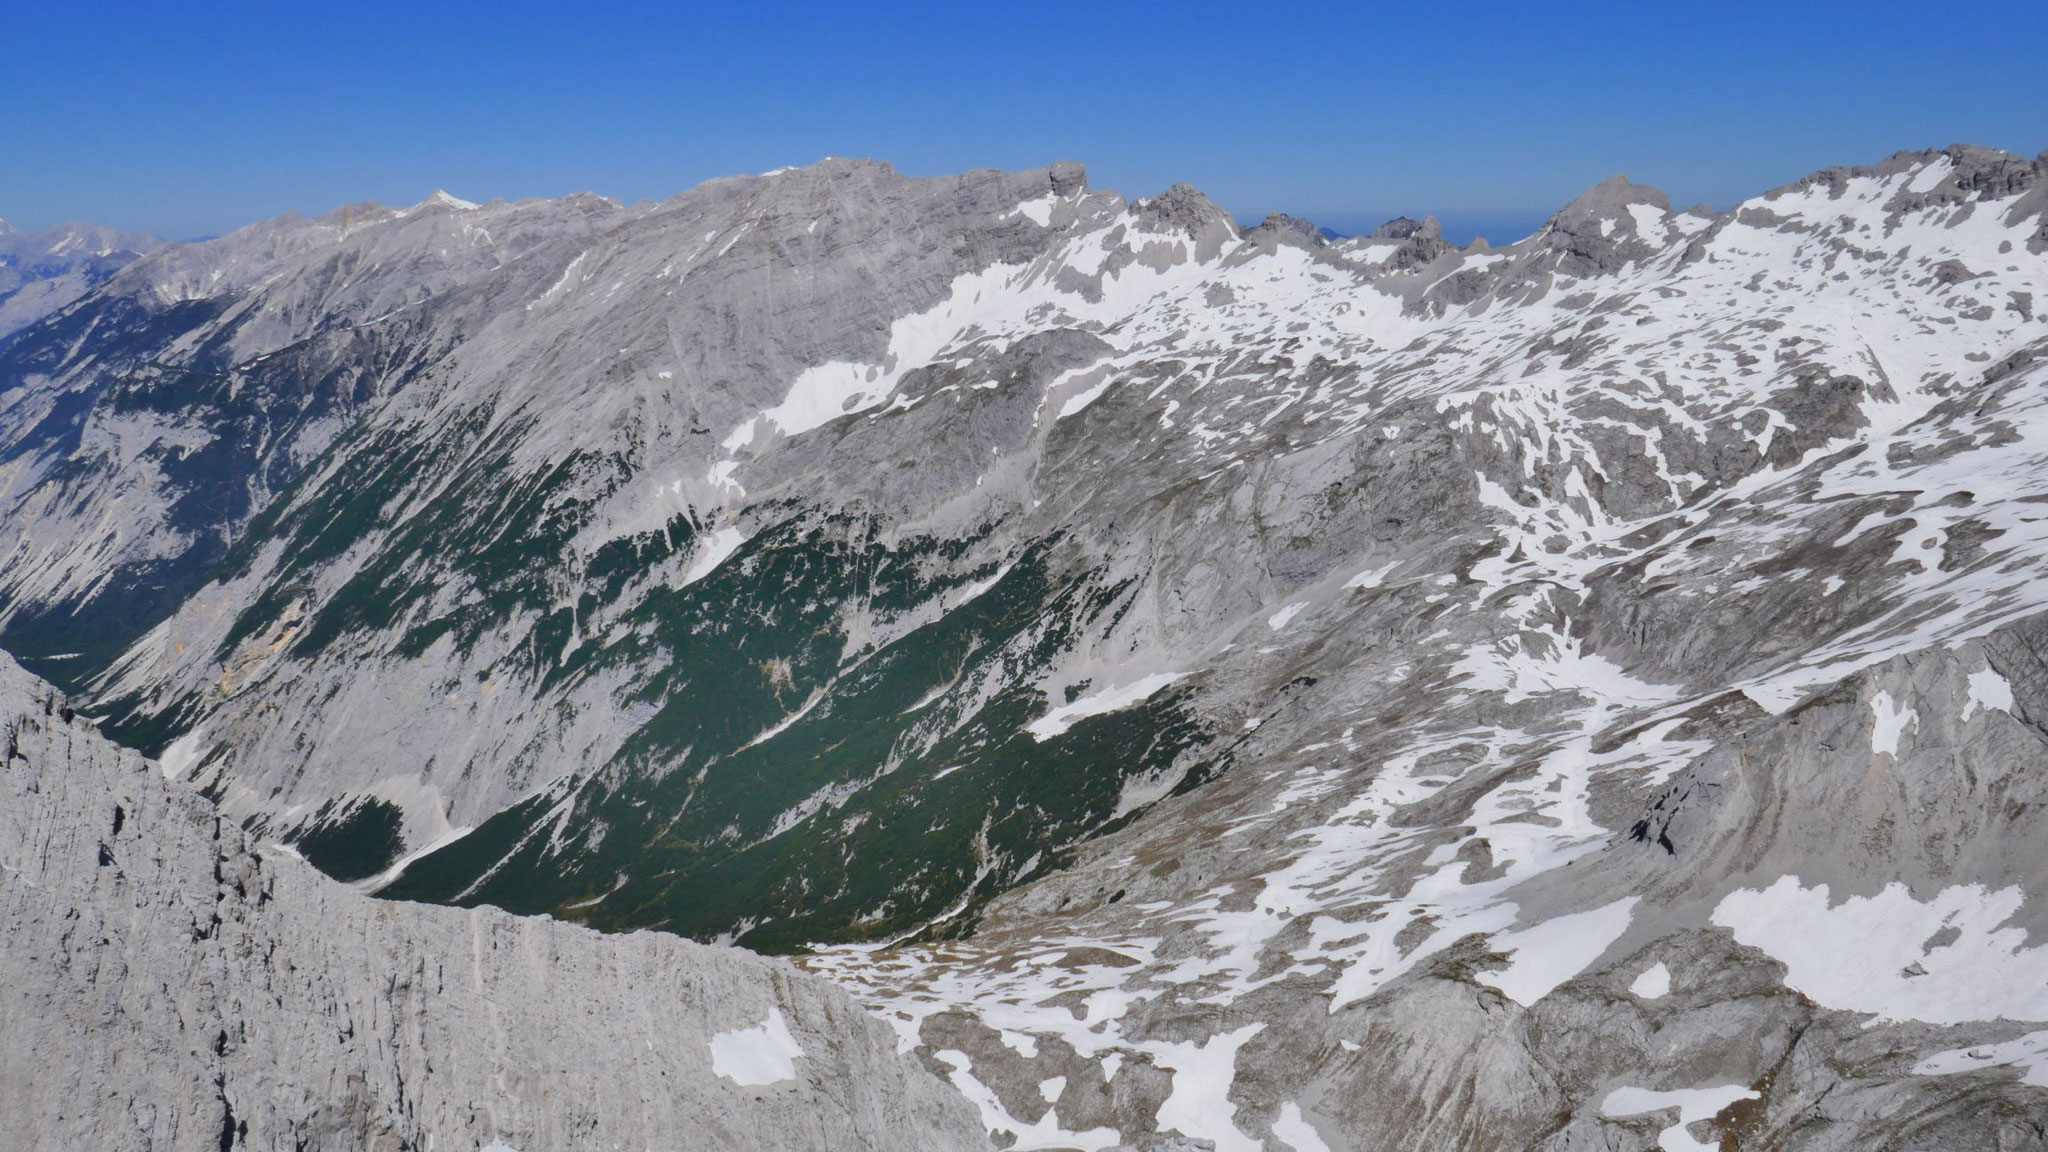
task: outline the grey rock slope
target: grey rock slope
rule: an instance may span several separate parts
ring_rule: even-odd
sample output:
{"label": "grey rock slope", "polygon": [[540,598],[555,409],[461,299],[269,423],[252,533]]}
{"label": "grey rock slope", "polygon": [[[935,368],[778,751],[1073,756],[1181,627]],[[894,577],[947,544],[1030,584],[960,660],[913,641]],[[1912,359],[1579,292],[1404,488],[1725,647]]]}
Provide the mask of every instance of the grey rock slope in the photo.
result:
{"label": "grey rock slope", "polygon": [[[1456,745],[1440,747],[1423,778],[1383,768],[1363,787],[1282,790],[1244,775],[1170,805],[1144,826],[1100,842],[1077,867],[1003,898],[971,940],[935,948],[822,954],[809,962],[856,984],[1021,1147],[1093,1147],[1197,1133],[1224,1149],[2048,1148],[2048,943],[2041,908],[2048,794],[2048,623],[2038,617],[1972,642],[1899,656],[1830,686],[1782,716],[1759,715],[1746,700],[1711,700],[1624,726],[1577,752],[1616,832],[1585,839],[1570,865],[1522,882],[1534,809],[1488,812],[1469,775],[1532,795],[1541,764],[1460,765]],[[1274,810],[1322,801],[1342,811],[1279,821]],[[1306,829],[1311,849],[1296,856],[1283,841]]]}
{"label": "grey rock slope", "polygon": [[552,921],[375,901],[342,888],[286,854],[257,847],[187,788],[166,782],[157,766],[99,736],[55,691],[0,656],[0,1100],[0,1145],[12,1149],[499,1149],[646,1148],[959,1150],[983,1145],[968,1104],[896,1052],[892,1036],[835,989],[774,961],[655,934],[604,936]]}

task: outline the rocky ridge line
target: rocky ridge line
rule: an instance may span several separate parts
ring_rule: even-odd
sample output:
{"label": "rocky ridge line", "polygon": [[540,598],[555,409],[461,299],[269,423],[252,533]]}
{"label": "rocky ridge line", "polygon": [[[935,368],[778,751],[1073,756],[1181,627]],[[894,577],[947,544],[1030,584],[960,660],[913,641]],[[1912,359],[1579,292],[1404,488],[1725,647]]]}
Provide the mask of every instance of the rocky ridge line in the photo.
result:
{"label": "rocky ridge line", "polygon": [[554,921],[371,900],[339,886],[287,854],[258,848],[189,789],[165,782],[157,765],[104,739],[58,694],[0,655],[0,1102],[0,1148],[314,1152],[611,1148],[959,1150],[983,1147],[979,1125],[958,1095],[895,1052],[890,1033],[830,985],[751,954],[650,933],[609,937]]}

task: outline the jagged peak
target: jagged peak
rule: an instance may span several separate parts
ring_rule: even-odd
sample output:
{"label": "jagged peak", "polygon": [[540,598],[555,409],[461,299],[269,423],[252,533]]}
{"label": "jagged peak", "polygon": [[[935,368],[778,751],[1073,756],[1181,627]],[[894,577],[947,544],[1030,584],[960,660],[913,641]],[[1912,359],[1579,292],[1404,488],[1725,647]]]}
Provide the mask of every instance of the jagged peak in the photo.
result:
{"label": "jagged peak", "polygon": [[1963,193],[1975,193],[1984,198],[2001,198],[2027,190],[2040,180],[2044,166],[2041,160],[2030,161],[2019,155],[1983,146],[1958,143],[1939,150],[1938,154],[1948,159],[1954,168],[1949,178]]}
{"label": "jagged peak", "polygon": [[1407,240],[1412,238],[1431,239],[1441,238],[1441,226],[1435,215],[1430,215],[1419,221],[1404,215],[1396,217],[1382,223],[1372,230],[1369,238],[1378,239]]}
{"label": "jagged peak", "polygon": [[[377,200],[361,200],[342,204],[315,218],[318,223],[351,226],[400,211]],[[296,209],[285,212],[266,221],[258,221],[237,230],[237,232],[275,222],[290,224],[304,219]]]}
{"label": "jagged peak", "polygon": [[478,204],[454,196],[443,189],[435,189],[415,207],[441,207],[464,211],[478,209]]}
{"label": "jagged peak", "polygon": [[1766,192],[1759,198],[1766,202],[1811,188],[1824,187],[1837,191],[1851,180],[1863,177],[1887,177],[1924,171],[1929,165],[1945,161],[1953,167],[1946,180],[1951,186],[1947,195],[1991,199],[2017,194],[2039,183],[2048,169],[2048,150],[2031,161],[2018,154],[1991,147],[1956,142],[1945,147],[1897,151],[1875,165],[1838,165],[1814,171],[1799,179]]}
{"label": "jagged peak", "polygon": [[1669,214],[1671,207],[1668,195],[1653,186],[1633,182],[1624,175],[1617,173],[1592,186],[1553,217],[1553,221],[1573,218],[1584,219],[1618,218],[1632,204],[1649,204]]}
{"label": "jagged peak", "polygon": [[1133,201],[1130,206],[1132,213],[1147,225],[1163,231],[1180,231],[1196,237],[1220,225],[1235,235],[1236,228],[1225,211],[1191,183],[1181,182],[1172,185],[1162,193]]}
{"label": "jagged peak", "polygon": [[1991,147],[1958,141],[1943,147],[1914,150],[1903,150],[1893,153],[1868,171],[1881,176],[1919,169],[1946,159],[1959,171],[2031,166],[2032,162],[2017,154]]}
{"label": "jagged peak", "polygon": [[808,164],[780,166],[754,175],[737,177],[741,179],[776,179],[809,176],[828,176],[860,171],[871,171],[884,175],[895,175],[897,170],[887,161],[868,158],[826,156]]}
{"label": "jagged peak", "polygon": [[1523,243],[1558,254],[1557,269],[1570,275],[1581,276],[1613,272],[1658,250],[1668,239],[1668,229],[1658,228],[1642,218],[1641,208],[1647,208],[1661,220],[1673,214],[1668,195],[1653,186],[1637,183],[1618,173],[1594,185],[1550,217],[1538,233]]}
{"label": "jagged peak", "polygon": [[1062,160],[1053,163],[1045,169],[1054,194],[1065,197],[1083,194],[1088,191],[1088,179],[1085,166],[1078,161]]}
{"label": "jagged peak", "polygon": [[1312,221],[1280,212],[1271,212],[1258,224],[1244,230],[1243,234],[1246,239],[1255,241],[1265,237],[1292,238],[1316,247],[1326,246],[1328,241],[1322,229]]}

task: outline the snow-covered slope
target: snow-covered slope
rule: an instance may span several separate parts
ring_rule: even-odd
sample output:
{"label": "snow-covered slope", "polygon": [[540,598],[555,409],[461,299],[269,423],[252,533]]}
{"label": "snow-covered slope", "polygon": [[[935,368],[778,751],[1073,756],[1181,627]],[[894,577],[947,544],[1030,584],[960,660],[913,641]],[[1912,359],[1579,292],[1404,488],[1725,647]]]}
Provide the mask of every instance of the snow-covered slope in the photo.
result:
{"label": "snow-covered slope", "polygon": [[928,1149],[949,1152],[983,1146],[971,1108],[893,1049],[887,1031],[822,982],[749,954],[647,933],[613,936],[503,913],[382,904],[343,889],[284,852],[254,844],[156,766],[102,738],[58,695],[0,655],[0,1033],[0,1145],[12,1149],[252,1149],[337,1152],[375,1148],[552,1149],[616,1147]]}
{"label": "snow-covered slope", "polygon": [[1696,1118],[1766,1141],[1974,1140],[2043,1105],[2026,1064],[2048,994],[2030,919],[2042,847],[2025,793],[2040,755],[2027,662],[2047,557],[2033,483],[2048,449],[2048,175],[2042,162],[1964,146],[1819,174],[1716,214],[1612,178],[1509,247],[1456,249],[1413,220],[1341,241],[1282,217],[1243,232],[1191,187],[1136,201],[1088,189],[1077,167],[916,181],[851,160],[710,184],[656,206],[570,201],[352,209],[157,252],[0,352],[4,637],[261,835],[390,894],[785,947],[847,941],[806,961],[859,989],[1019,1147],[1099,1147],[1179,1133],[1230,1148],[1682,1146]]}

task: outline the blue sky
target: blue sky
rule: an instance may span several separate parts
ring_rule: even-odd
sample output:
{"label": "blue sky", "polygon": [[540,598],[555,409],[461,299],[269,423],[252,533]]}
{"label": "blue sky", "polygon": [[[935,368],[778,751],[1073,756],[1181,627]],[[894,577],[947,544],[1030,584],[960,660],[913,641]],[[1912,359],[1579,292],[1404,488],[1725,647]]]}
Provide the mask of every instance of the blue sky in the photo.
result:
{"label": "blue sky", "polygon": [[731,4],[346,3],[184,4],[22,0],[3,18],[10,64],[0,71],[0,216],[29,227],[75,217],[180,236],[214,233],[291,208],[314,213],[351,200],[411,203],[439,185],[473,200],[593,190],[626,200],[664,197],[709,177],[846,154],[886,159],[913,175],[1081,159],[1095,184],[1138,196],[1190,180],[1241,218],[1284,209],[1347,231],[1398,213],[1439,212],[1452,232],[1510,237],[1613,171],[1665,188],[1677,201],[1724,204],[1831,164],[1874,162],[1892,151],[1966,140],[2032,154],[2048,146],[2048,3],[2027,2],[1718,4],[1269,3]]}

